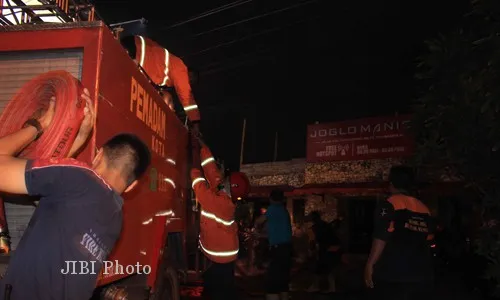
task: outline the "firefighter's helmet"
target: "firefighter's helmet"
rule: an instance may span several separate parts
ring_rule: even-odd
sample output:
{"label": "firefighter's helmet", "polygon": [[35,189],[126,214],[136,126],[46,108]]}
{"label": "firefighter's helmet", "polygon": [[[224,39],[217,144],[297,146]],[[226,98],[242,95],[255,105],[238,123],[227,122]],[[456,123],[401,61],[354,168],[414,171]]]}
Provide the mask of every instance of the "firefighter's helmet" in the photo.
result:
{"label": "firefighter's helmet", "polygon": [[231,186],[230,190],[231,192],[231,196],[233,200],[240,200],[244,198],[249,194],[250,190],[250,183],[248,178],[245,173],[239,172],[231,172],[229,176],[229,181]]}

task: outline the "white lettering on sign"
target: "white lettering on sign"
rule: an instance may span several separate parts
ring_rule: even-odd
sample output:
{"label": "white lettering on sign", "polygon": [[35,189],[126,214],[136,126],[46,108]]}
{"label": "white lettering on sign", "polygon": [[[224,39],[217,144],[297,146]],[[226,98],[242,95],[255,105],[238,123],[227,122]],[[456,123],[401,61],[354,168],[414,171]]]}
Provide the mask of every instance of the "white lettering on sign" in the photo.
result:
{"label": "white lettering on sign", "polygon": [[369,152],[369,150],[368,145],[359,145],[361,146],[357,146],[357,151],[356,151],[358,155],[368,154]]}
{"label": "white lettering on sign", "polygon": [[381,152],[386,153],[401,152],[405,152],[405,147],[401,146],[402,147],[393,147],[383,148],[382,147]]}
{"label": "white lettering on sign", "polygon": [[319,157],[330,157],[340,155],[340,156],[344,156],[348,154],[351,147],[348,143],[344,145],[334,145],[326,146],[325,150],[316,152],[316,156]]}
{"label": "white lettering on sign", "polygon": [[309,137],[312,138],[337,137],[346,137],[356,135],[364,135],[369,134],[374,135],[380,133],[398,131],[405,129],[408,125],[410,121],[409,120],[399,121],[395,121],[383,122],[372,124],[362,124],[353,126],[349,126],[345,127],[340,126],[327,129],[314,129],[309,133]]}

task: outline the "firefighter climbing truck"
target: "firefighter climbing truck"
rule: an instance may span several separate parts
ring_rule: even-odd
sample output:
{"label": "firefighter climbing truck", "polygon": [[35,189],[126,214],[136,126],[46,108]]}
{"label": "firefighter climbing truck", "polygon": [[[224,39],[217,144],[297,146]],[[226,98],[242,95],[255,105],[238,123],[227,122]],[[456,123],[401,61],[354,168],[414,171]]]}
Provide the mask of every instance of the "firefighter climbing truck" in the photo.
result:
{"label": "firefighter climbing truck", "polygon": [[[186,124],[181,121],[178,116],[167,107],[158,92],[124,50],[109,28],[102,21],[86,22],[28,24],[0,27],[0,113],[24,84],[40,74],[55,70],[64,70],[70,73],[88,88],[95,102],[97,118],[95,130],[90,141],[78,158],[90,163],[97,149],[110,137],[120,132],[130,132],[136,134],[149,144],[152,154],[152,166],[140,182],[140,186],[125,196],[123,229],[121,236],[108,260],[114,262],[114,266],[103,271],[99,275],[95,297],[102,299],[179,299],[179,280],[185,280],[191,274],[201,268],[198,260],[190,257],[198,257],[196,226],[198,215],[191,202],[191,189],[189,175],[191,156],[189,132]],[[5,202],[4,206],[11,242],[11,250],[14,252],[35,208],[31,206]],[[132,275],[127,271],[126,266],[149,266]],[[3,272],[8,264],[9,254],[0,257]]]}

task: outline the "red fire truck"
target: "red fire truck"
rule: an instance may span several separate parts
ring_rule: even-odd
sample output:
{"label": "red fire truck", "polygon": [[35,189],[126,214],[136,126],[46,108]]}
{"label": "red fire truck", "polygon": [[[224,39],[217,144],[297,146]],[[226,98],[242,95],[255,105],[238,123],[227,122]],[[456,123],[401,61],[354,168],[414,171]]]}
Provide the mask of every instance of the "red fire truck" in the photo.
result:
{"label": "red fire truck", "polygon": [[[96,129],[88,145],[78,158],[90,163],[96,149],[112,136],[120,132],[133,132],[148,142],[153,155],[151,167],[148,174],[141,179],[139,187],[125,197],[123,230],[121,236],[108,261],[113,261],[117,267],[100,274],[95,295],[96,299],[179,299],[179,282],[197,274],[202,264],[197,247],[197,221],[199,216],[192,202],[189,175],[191,156],[189,133],[186,123],[167,107],[158,92],[130,58],[108,27],[102,22],[93,20],[94,11],[91,6],[77,5],[66,0],[53,1],[53,5],[36,5],[16,1],[10,3],[0,0],[1,7],[0,16],[0,59],[0,114],[16,92],[28,81],[40,74],[53,70],[65,70],[81,81],[88,89],[97,103],[97,118]],[[11,249],[14,253],[17,245],[36,207],[5,202],[5,210],[11,241]],[[130,274],[119,266],[138,265],[151,267],[142,268],[143,272]],[[0,256],[2,271],[7,268],[9,255]],[[43,22],[48,12],[53,14],[50,20]],[[46,10],[43,17],[39,12],[42,8]]]}

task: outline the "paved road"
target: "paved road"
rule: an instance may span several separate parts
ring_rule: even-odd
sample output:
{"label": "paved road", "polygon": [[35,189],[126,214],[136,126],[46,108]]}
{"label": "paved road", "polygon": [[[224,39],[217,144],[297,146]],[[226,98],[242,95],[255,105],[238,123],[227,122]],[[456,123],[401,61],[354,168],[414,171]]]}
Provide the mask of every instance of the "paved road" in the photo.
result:
{"label": "paved road", "polygon": [[[443,278],[438,283],[434,299],[472,300],[481,300],[481,297],[463,289],[463,285],[458,278],[451,277]],[[291,293],[291,300],[322,300],[326,299],[345,300],[369,300],[374,298],[370,296],[370,292],[362,287],[357,287],[346,290],[333,294],[310,293],[302,292],[295,292]],[[239,280],[240,295],[239,300],[265,300],[263,289],[262,278],[254,277]],[[188,300],[201,299],[200,295],[192,297],[183,297],[183,300]],[[201,288],[190,288],[194,294],[201,292]],[[435,300],[433,299],[424,299],[427,300]]]}
{"label": "paved road", "polygon": [[[364,265],[364,259],[358,261],[352,260],[348,263],[342,265],[338,273],[336,282],[338,293],[332,294],[309,293],[301,292],[291,293],[291,300],[321,300],[325,299],[346,300],[368,300],[373,299],[368,290],[363,287],[363,282],[362,277]],[[483,298],[467,290],[463,281],[458,274],[446,274],[442,273],[438,277],[435,295],[435,299],[472,300],[479,300]],[[259,276],[247,276],[237,278],[237,283],[241,291],[241,295],[240,300],[257,300],[264,299],[263,280],[263,275]],[[311,275],[310,270],[304,270],[294,275],[293,281],[299,289],[304,290],[309,286],[311,279]],[[187,297],[186,299],[201,299],[198,297]],[[424,299],[427,300],[435,300],[433,299]]]}

